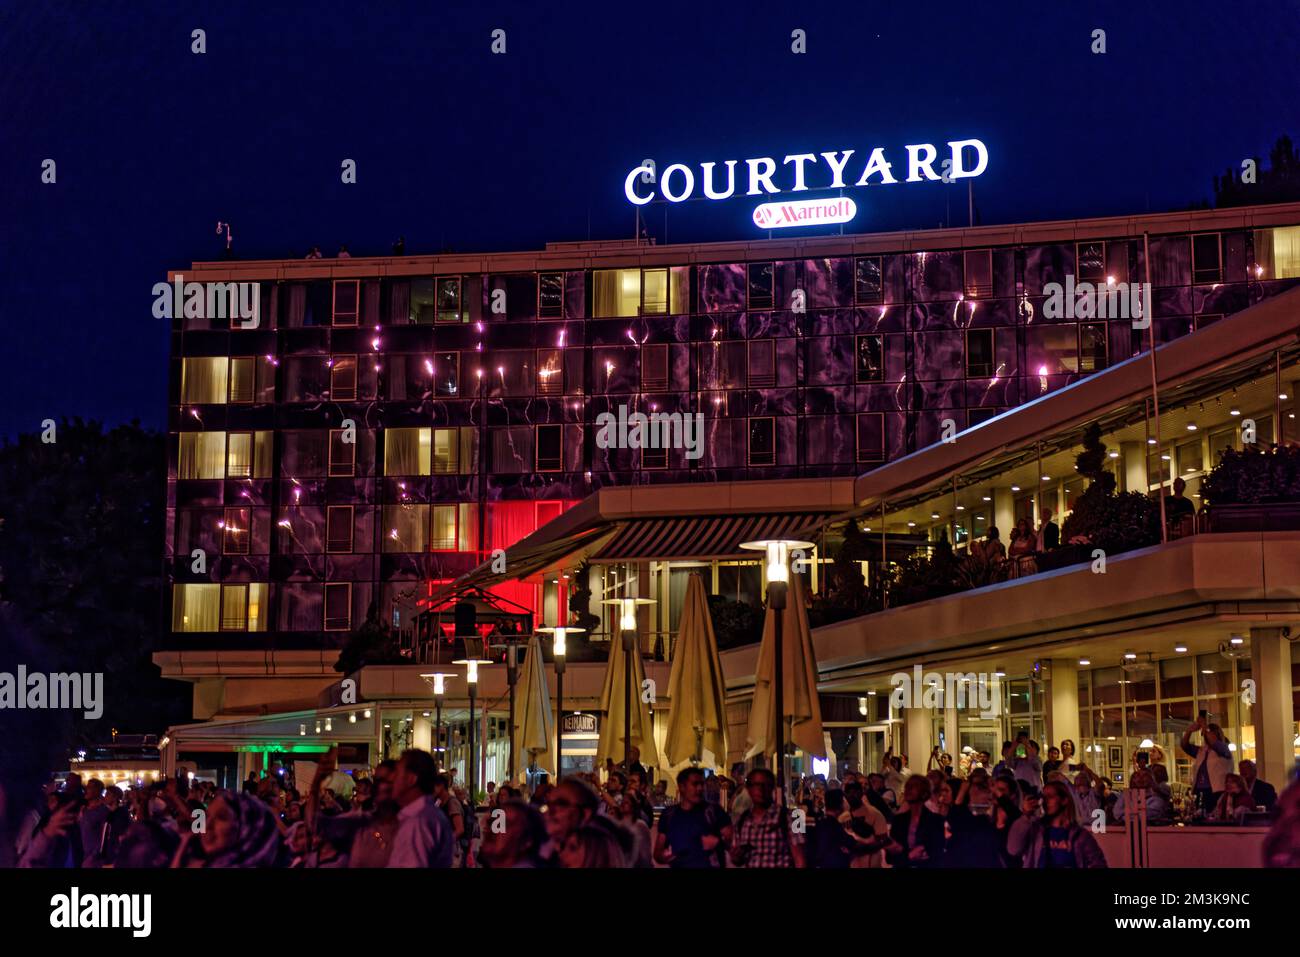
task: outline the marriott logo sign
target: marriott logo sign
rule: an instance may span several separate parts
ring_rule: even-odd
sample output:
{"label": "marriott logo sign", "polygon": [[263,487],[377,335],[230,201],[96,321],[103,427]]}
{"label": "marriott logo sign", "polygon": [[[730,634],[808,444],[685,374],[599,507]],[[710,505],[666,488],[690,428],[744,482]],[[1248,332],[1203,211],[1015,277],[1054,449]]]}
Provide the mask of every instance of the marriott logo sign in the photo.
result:
{"label": "marriott logo sign", "polygon": [[833,200],[806,200],[761,204],[754,210],[753,218],[756,225],[765,229],[840,223],[848,222],[856,216],[856,205],[851,198],[843,197]]}

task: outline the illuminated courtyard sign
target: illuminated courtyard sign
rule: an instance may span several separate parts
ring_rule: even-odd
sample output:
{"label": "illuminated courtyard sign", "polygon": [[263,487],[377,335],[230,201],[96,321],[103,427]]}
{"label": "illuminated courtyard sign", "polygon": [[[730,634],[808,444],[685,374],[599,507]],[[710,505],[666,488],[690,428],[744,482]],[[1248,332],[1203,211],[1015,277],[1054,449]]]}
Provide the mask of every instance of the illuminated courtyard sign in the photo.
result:
{"label": "illuminated courtyard sign", "polygon": [[[928,143],[904,146],[907,155],[888,157],[881,146],[860,155],[855,149],[786,155],[779,164],[774,156],[700,163],[697,168],[674,162],[659,173],[650,159],[630,171],[625,178],[625,195],[632,204],[642,206],[660,197],[674,204],[693,199],[723,200],[738,195],[754,196],[910,182],[937,181],[945,182],[982,175],[988,164],[988,148],[978,139],[947,141],[946,157],[940,162],[938,147]],[[850,200],[846,211],[811,213],[809,204],[763,204],[754,211],[755,223],[765,228],[845,222],[856,213],[856,207]],[[787,222],[781,209],[804,210],[803,218]],[[831,203],[811,204],[829,208]]]}

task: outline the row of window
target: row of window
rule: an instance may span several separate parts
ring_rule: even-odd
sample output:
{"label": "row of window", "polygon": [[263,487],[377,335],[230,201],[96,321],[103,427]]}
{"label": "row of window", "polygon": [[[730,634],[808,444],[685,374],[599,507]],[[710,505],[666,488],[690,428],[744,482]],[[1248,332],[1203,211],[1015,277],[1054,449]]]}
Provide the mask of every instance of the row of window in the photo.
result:
{"label": "row of window", "polygon": [[[186,405],[267,403],[274,401],[274,373],[263,378],[263,372],[274,367],[265,357],[187,357],[182,360],[181,402]],[[301,402],[373,400],[379,397],[378,377],[358,374],[360,358],[354,354],[326,357],[288,357],[284,401]],[[698,345],[699,389],[771,388],[777,385],[777,342],[773,339],[730,340]],[[561,349],[501,350],[488,359],[497,363],[495,370],[482,370],[483,355],[476,353],[477,374],[487,374],[492,396],[553,396],[582,393],[580,387],[567,382],[565,354]],[[1046,357],[1050,373],[1092,373],[1108,366],[1108,323],[1102,322],[1027,327],[1022,330],[1028,354]],[[396,355],[386,358],[390,370],[385,391],[388,400],[409,400],[430,396],[454,399],[471,392],[461,386],[461,353],[453,351],[426,356]],[[1015,355],[1017,330],[1007,327],[964,330],[965,375],[983,379],[999,373],[994,340],[1001,336],[1005,354]],[[643,344],[638,349],[640,391],[669,392],[671,381],[669,344]],[[856,336],[855,381],[862,383],[886,381],[886,335],[864,334]],[[597,385],[613,388],[616,364],[609,358],[595,370]],[[606,352],[608,356],[625,354],[627,346]],[[570,370],[573,378],[582,379],[581,368]]]}
{"label": "row of window", "polygon": [[[1151,279],[1155,287],[1264,279],[1300,277],[1300,226],[1255,230],[1252,257],[1247,248],[1249,236],[1245,231],[1157,237],[1151,241]],[[590,317],[605,318],[689,314],[691,310],[691,266],[592,270]],[[409,280],[409,300],[402,312],[407,322],[416,324],[467,323],[479,316],[479,306],[470,307],[471,299],[483,296],[483,276],[457,275]],[[996,296],[994,253],[1005,250],[979,249],[916,254],[923,274],[929,257],[953,273],[960,272],[955,289],[947,275],[935,287],[948,296],[977,300]],[[1131,261],[1136,263],[1137,239],[1084,241],[1073,244],[1075,281],[1096,283],[1142,281],[1146,276],[1131,275]],[[744,308],[755,310],[791,307],[778,299],[777,261],[738,264],[744,271]],[[883,255],[852,258],[852,304],[881,304],[886,298]],[[330,301],[332,325],[344,327],[357,326],[362,322],[363,280],[335,280]],[[566,273],[544,272],[535,275],[536,315],[544,319],[565,317]],[[493,297],[503,286],[489,287],[485,301],[494,312]],[[1002,295],[1018,294],[1006,279]],[[238,317],[232,319],[231,328],[242,328]]]}
{"label": "row of window", "polygon": [[[172,632],[262,632],[267,630],[269,584],[262,583],[208,584],[174,584],[172,596]],[[352,582],[324,583],[321,628],[327,631],[346,631],[352,628]]]}
{"label": "row of window", "polygon": [[[382,506],[383,530],[382,551],[393,553],[440,551],[464,552],[476,550],[475,505],[466,503],[434,504],[408,503]],[[281,551],[288,553],[315,553],[322,549],[326,554],[353,554],[357,545],[357,507],[352,505],[329,505],[324,507],[323,542],[320,529],[306,514],[319,515],[320,509],[287,508],[277,524],[285,531]],[[269,508],[225,507],[218,522],[222,554],[229,555],[263,554],[268,550]],[[192,516],[187,514],[178,535],[188,554],[189,537],[197,532],[191,525]],[[362,543],[361,553],[373,551]]]}
{"label": "row of window", "polygon": [[[183,480],[258,479],[271,478],[271,431],[239,432],[212,431],[180,433],[177,478]],[[475,474],[476,430],[471,427],[447,428],[391,428],[386,430],[382,474],[389,477]],[[516,466],[508,471],[564,472],[564,424],[543,424],[488,430],[494,459]],[[348,430],[336,429],[319,433],[327,449],[325,462],[317,462],[313,456],[298,456],[286,472],[300,472],[303,478],[319,475],[342,478],[357,477],[357,444]],[[748,466],[777,465],[777,416],[747,417]],[[857,462],[876,462],[884,459],[884,412],[866,412],[856,414]],[[665,448],[640,449],[640,469],[668,469],[670,451]],[[520,468],[519,456],[529,451],[519,447],[520,429],[530,430],[534,436],[528,468]],[[971,426],[997,413],[997,409],[973,409],[969,411]],[[284,433],[288,436],[314,436],[318,433]]]}

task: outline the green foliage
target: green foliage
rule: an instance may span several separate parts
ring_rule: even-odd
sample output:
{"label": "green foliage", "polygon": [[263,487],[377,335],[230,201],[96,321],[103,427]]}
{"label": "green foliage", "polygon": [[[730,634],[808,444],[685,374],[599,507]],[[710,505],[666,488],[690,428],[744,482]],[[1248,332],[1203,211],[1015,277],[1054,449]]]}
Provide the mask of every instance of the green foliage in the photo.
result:
{"label": "green foliage", "polygon": [[1252,504],[1300,501],[1300,447],[1290,446],[1261,449],[1252,446],[1240,451],[1229,449],[1222,453],[1220,460],[1202,481],[1200,489],[1202,497],[1211,505]]}
{"label": "green foliage", "polygon": [[1241,165],[1228,168],[1223,175],[1214,177],[1215,206],[1220,208],[1238,206],[1289,202],[1300,200],[1300,153],[1289,136],[1281,135],[1270,150],[1268,167],[1257,159],[1256,183],[1243,183]]}
{"label": "green foliage", "polygon": [[1086,430],[1082,450],[1076,457],[1076,470],[1090,481],[1089,487],[1076,499],[1072,514],[1066,519],[1062,531],[1065,543],[1085,543],[1104,550],[1109,555],[1160,542],[1159,503],[1138,492],[1116,494],[1116,477],[1105,468],[1107,457],[1099,426],[1095,422]]}
{"label": "green foliage", "polygon": [[39,434],[27,434],[0,446],[0,582],[12,616],[46,654],[45,671],[104,672],[104,717],[87,722],[78,710],[71,725],[76,744],[107,740],[112,727],[123,733],[161,733],[168,725],[189,719],[190,690],[183,683],[163,678],[150,658],[165,630],[162,613],[162,564],[167,460],[165,437],[134,422],[105,431],[100,423],[67,418],[58,424],[55,443],[42,443]]}

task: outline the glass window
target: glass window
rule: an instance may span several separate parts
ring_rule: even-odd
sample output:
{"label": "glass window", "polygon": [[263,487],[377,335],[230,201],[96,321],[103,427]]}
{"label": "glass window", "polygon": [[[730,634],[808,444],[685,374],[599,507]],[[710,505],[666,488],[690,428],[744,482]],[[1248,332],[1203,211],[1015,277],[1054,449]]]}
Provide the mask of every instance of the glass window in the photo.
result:
{"label": "glass window", "polygon": [[856,382],[879,382],[884,380],[883,342],[885,338],[881,335],[858,335],[856,339]]}
{"label": "glass window", "polygon": [[1108,362],[1107,323],[1081,323],[1079,329],[1079,373],[1091,373],[1107,368]]}
{"label": "glass window", "polygon": [[352,583],[347,582],[325,584],[324,617],[324,629],[328,631],[342,631],[349,630],[351,625],[351,601]]}
{"label": "glass window", "polygon": [[1160,677],[1160,695],[1162,699],[1181,698],[1189,698],[1193,696],[1194,674],[1194,662],[1190,657],[1163,660],[1159,663]]}
{"label": "glass window", "polygon": [[472,445],[474,435],[472,427],[433,429],[432,474],[469,474],[473,469]]}
{"label": "glass window", "polygon": [[553,472],[562,470],[563,432],[563,426],[557,424],[537,425],[536,454],[538,472]]}
{"label": "glass window", "polygon": [[993,287],[991,249],[965,250],[964,257],[965,285],[965,294],[967,298],[987,298],[993,295]]}
{"label": "glass window", "polygon": [[253,403],[256,393],[256,359],[252,357],[230,358],[230,376],[229,399],[230,403]]}
{"label": "glass window", "polygon": [[860,304],[870,304],[882,302],[882,259],[878,257],[858,257],[855,261],[855,289],[856,301]]}
{"label": "glass window", "polygon": [[1121,686],[1119,682],[1124,678],[1122,669],[1116,667],[1093,670],[1093,705],[1119,705],[1121,700]]}
{"label": "glass window", "polygon": [[1031,375],[1043,376],[1061,373],[1073,373],[1078,371],[1078,335],[1073,323],[1054,326],[1032,326],[1025,329],[1026,354],[1029,362],[1029,371]]}
{"label": "glass window", "polygon": [[430,372],[433,378],[433,391],[436,396],[454,397],[458,394],[460,369],[459,352],[441,352],[435,354],[426,367],[426,371]]}
{"label": "glass window", "polygon": [[1198,696],[1204,698],[1234,693],[1230,662],[1217,654],[1205,654],[1197,656],[1197,674]]}
{"label": "glass window", "polygon": [[1091,241],[1076,244],[1076,266],[1077,280],[1081,282],[1104,282],[1106,274],[1105,261],[1105,243],[1101,241]]}
{"label": "glass window", "polygon": [[350,553],[353,549],[354,521],[354,506],[332,505],[327,507],[327,539],[326,550],[330,553]]}
{"label": "glass window", "polygon": [[356,326],[358,322],[359,280],[338,280],[333,283],[333,326]]}
{"label": "glass window", "polygon": [[224,508],[222,523],[223,554],[249,554],[251,510],[246,508]]}
{"label": "glass window", "polygon": [[1209,283],[1218,282],[1221,277],[1221,259],[1220,234],[1213,233],[1194,236],[1192,241],[1193,247],[1193,277],[1195,283]]}
{"label": "glass window", "polygon": [[188,432],[179,434],[178,479],[220,479],[225,477],[226,432]]}
{"label": "glass window", "polygon": [[761,339],[759,340],[750,340],[748,344],[748,385],[752,388],[762,388],[771,387],[776,384],[775,365],[775,345],[772,339]]}
{"label": "glass window", "polygon": [[749,465],[754,466],[769,466],[776,464],[775,433],[775,420],[771,417],[762,417],[749,419]]}
{"label": "glass window", "polygon": [[992,376],[995,362],[993,329],[971,329],[966,332],[966,375],[975,379]]}
{"label": "glass window", "polygon": [[357,356],[337,356],[332,359],[331,366],[331,379],[330,398],[334,401],[355,401],[357,396]]}
{"label": "glass window", "polygon": [[384,533],[383,551],[387,552],[408,553],[428,551],[429,515],[429,505],[408,503],[399,505],[388,505],[383,507]]}
{"label": "glass window", "polygon": [[751,263],[747,265],[748,287],[748,306],[752,309],[767,309],[773,307],[774,273],[774,263]]}
{"label": "glass window", "polygon": [[669,304],[668,275],[668,269],[648,269],[643,272],[642,285],[644,299],[643,314],[667,314]]}
{"label": "glass window", "polygon": [[882,461],[884,457],[884,434],[883,413],[858,413],[856,421],[857,445],[857,462],[873,461]]}
{"label": "glass window", "polygon": [[431,460],[431,434],[429,428],[389,428],[385,433],[384,474],[388,476],[400,476],[429,475]]}
{"label": "glass window", "polygon": [[1179,474],[1184,476],[1202,471],[1204,466],[1202,444],[1199,438],[1192,441],[1183,443],[1176,447],[1177,465]]}
{"label": "glass window", "polygon": [[670,274],[670,282],[671,312],[675,315],[682,315],[690,312],[689,298],[690,290],[690,267],[672,267]]}
{"label": "glass window", "polygon": [[436,551],[453,551],[457,549],[457,527],[458,505],[434,505],[432,509],[432,528],[430,544],[430,549]]}
{"label": "glass window", "polygon": [[328,469],[330,477],[350,477],[355,475],[356,447],[355,441],[346,441],[348,434],[345,430],[330,430],[329,464]]}
{"label": "glass window", "polygon": [[593,314],[595,318],[634,316],[639,315],[641,299],[641,271],[637,268],[623,270],[598,270],[593,273]]}
{"label": "glass window", "polygon": [[563,351],[558,349],[538,350],[536,363],[538,376],[537,395],[563,395],[564,386]]}
{"label": "glass window", "polygon": [[220,584],[175,584],[173,588],[172,619],[172,630],[176,632],[214,632],[219,630],[220,614],[221,588]]}
{"label": "glass window", "polygon": [[247,631],[248,590],[246,585],[240,584],[222,585],[221,608],[221,631]]}
{"label": "glass window", "polygon": [[1209,459],[1210,467],[1217,465],[1223,452],[1229,449],[1235,448],[1235,438],[1238,431],[1234,428],[1212,433],[1209,437],[1209,448],[1210,454]]}
{"label": "glass window", "polygon": [[460,277],[441,277],[436,280],[436,318],[438,322],[469,322],[468,314],[462,307],[462,282]]}
{"label": "glass window", "polygon": [[226,477],[231,478],[252,478],[252,453],[253,437],[252,433],[240,432],[231,432],[228,437],[228,449]]}
{"label": "glass window", "polygon": [[668,387],[668,344],[648,344],[641,346],[641,387],[643,391],[665,391]]}
{"label": "glass window", "polygon": [[434,280],[427,278],[419,278],[411,280],[410,286],[408,319],[411,324],[430,324],[434,321],[435,307],[435,301]]}
{"label": "glass window", "polygon": [[187,404],[226,404],[227,398],[228,359],[224,357],[213,357],[209,358],[182,358],[182,375],[181,402]]}
{"label": "glass window", "polygon": [[1255,231],[1254,245],[1256,265],[1255,274],[1252,278],[1261,279],[1280,279],[1300,277],[1300,225]]}
{"label": "glass window", "polygon": [[559,318],[563,316],[564,294],[564,273],[540,273],[538,279],[538,289],[539,301],[538,305],[539,317],[544,318]]}

